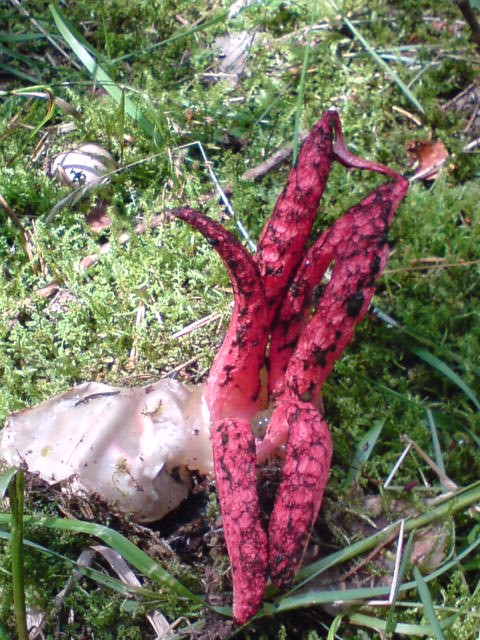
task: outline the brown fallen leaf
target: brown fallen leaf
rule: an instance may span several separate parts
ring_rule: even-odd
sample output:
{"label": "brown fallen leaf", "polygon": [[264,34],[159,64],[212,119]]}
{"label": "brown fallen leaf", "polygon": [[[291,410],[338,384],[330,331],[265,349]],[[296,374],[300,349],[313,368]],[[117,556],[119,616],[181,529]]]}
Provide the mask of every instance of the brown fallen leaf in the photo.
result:
{"label": "brown fallen leaf", "polygon": [[86,220],[92,232],[99,233],[105,229],[109,228],[111,225],[111,221],[107,213],[108,203],[105,199],[100,198],[97,202],[92,208],[87,216]]}
{"label": "brown fallen leaf", "polygon": [[444,164],[446,159],[449,155],[448,151],[442,141],[423,141],[415,140],[406,143],[406,150],[410,160],[410,164],[414,167],[415,173],[412,179],[417,179],[429,181],[433,181],[437,178],[439,168]]}

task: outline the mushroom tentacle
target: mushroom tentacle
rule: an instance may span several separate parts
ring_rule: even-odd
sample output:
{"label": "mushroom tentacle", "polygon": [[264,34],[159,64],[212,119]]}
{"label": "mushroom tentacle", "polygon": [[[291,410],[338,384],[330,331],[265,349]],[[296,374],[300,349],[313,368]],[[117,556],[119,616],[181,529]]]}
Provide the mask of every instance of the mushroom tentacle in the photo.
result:
{"label": "mushroom tentacle", "polygon": [[248,420],[226,418],[214,423],[211,433],[217,489],[219,497],[225,540],[231,565],[233,588],[233,615],[236,622],[243,623],[256,613],[262,601],[267,577],[267,536],[261,524],[260,513],[255,481],[255,447],[250,425]]}
{"label": "mushroom tentacle", "polygon": [[273,212],[262,231],[258,244],[256,258],[264,283],[268,312],[268,321],[270,326],[296,268],[303,258],[305,248],[331,168],[333,136],[332,127],[335,112],[326,112],[315,126],[303,144],[295,167],[290,170],[286,185],[277,201]]}
{"label": "mushroom tentacle", "polygon": [[[333,247],[334,266],[331,279],[320,298],[314,315],[300,336],[284,376],[284,392],[305,400],[315,400],[322,385],[345,348],[352,340],[355,326],[361,321],[367,311],[374,293],[376,281],[384,269],[388,256],[387,233],[396,208],[407,192],[408,182],[402,177],[395,182],[382,185],[376,189],[359,204],[353,207],[332,227],[327,243]],[[315,253],[315,244],[311,252],[313,257]]]}
{"label": "mushroom tentacle", "polygon": [[[270,351],[271,370],[276,375],[274,388],[278,403],[283,397],[316,403],[321,387],[344,349],[352,340],[355,327],[365,315],[375,290],[375,283],[385,266],[388,255],[386,236],[395,211],[408,190],[408,182],[398,175],[398,181],[379,186],[361,202],[350,209],[328,230],[312,246],[299,269],[282,305],[279,321],[273,329]],[[257,456],[259,463],[286,441],[288,428],[280,412],[274,411],[264,439],[257,444]],[[309,307],[313,290],[322,276],[326,266],[333,258],[334,266],[331,279],[320,296],[313,317],[306,324],[305,314]]]}
{"label": "mushroom tentacle", "polygon": [[290,585],[301,562],[310,537],[311,530],[319,512],[332,458],[332,443],[328,425],[317,409],[310,404],[295,400],[279,405],[278,412],[282,413],[289,429],[285,460],[282,472],[282,478],[269,524],[269,570],[271,578],[275,585],[281,588]]}
{"label": "mushroom tentacle", "polygon": [[264,290],[258,268],[252,257],[234,236],[219,224],[199,212],[189,208],[173,209],[172,214],[189,223],[206,237],[222,259],[229,273],[234,295],[234,309],[224,342],[212,365],[206,384],[205,395],[212,421],[225,417],[239,417],[250,419],[262,406],[262,386],[260,372],[264,364],[265,350],[268,338],[267,315]]}
{"label": "mushroom tentacle", "polygon": [[249,420],[261,406],[261,386],[260,371],[263,365],[268,334],[264,291],[258,268],[252,258],[234,236],[219,224],[200,213],[188,208],[173,210],[175,216],[188,222],[206,237],[221,257],[229,273],[234,293],[234,309],[224,342],[213,364],[206,384],[205,395],[212,422],[210,435],[212,444],[214,466],[225,540],[231,565],[233,588],[233,615],[236,622],[243,623],[256,613],[262,601],[266,582],[268,556],[266,531],[262,528],[255,476],[255,444]]}

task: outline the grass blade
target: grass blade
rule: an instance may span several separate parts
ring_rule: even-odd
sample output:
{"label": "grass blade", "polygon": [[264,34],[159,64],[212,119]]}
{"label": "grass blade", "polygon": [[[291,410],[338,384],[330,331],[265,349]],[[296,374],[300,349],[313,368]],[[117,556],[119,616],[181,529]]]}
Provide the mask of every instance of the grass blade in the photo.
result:
{"label": "grass blade", "polygon": [[112,59],[112,63],[128,60],[139,55],[151,52],[151,51],[187,37],[194,34],[205,30],[212,26],[225,21],[228,15],[228,10],[220,10],[213,18],[186,30],[175,34],[164,40],[142,49],[125,54],[116,58]]}
{"label": "grass blade", "polygon": [[0,640],[10,640],[10,637],[9,637],[6,629],[1,621],[0,622]]}
{"label": "grass blade", "polygon": [[0,477],[0,500],[3,499],[7,490],[11,480],[17,472],[17,467],[9,467]]}
{"label": "grass blade", "polygon": [[444,635],[436,616],[428,587],[421,574],[416,564],[414,567],[414,575],[420,597],[426,614],[429,620],[434,636],[438,640],[444,640]]}
{"label": "grass blade", "polygon": [[330,626],[328,633],[327,640],[335,640],[336,633],[340,627],[343,619],[344,618],[344,614],[342,613],[337,615]]}
{"label": "grass blade", "polygon": [[426,411],[427,422],[429,426],[431,434],[433,447],[434,451],[435,461],[437,465],[442,472],[444,476],[446,476],[446,472],[444,464],[443,457],[438,436],[437,428],[434,417],[431,410],[428,407]]}
{"label": "grass blade", "polygon": [[[105,526],[93,523],[76,520],[31,515],[24,518],[24,525],[35,525],[94,536],[100,539],[106,544],[120,553],[126,561],[133,566],[142,574],[159,583],[162,587],[176,593],[181,596],[196,602],[204,604],[203,599],[193,593],[152,559],[121,534]],[[8,515],[0,513],[0,525],[8,523]]]}
{"label": "grass blade", "polygon": [[[364,604],[372,599],[389,596],[391,586],[359,588],[340,590],[322,590],[314,589],[296,594],[292,591],[278,598],[274,604],[265,603],[263,609],[258,613],[257,617],[271,616],[280,611],[289,611],[321,604],[329,604],[337,602]],[[454,558],[424,578],[425,582],[430,581],[451,570],[454,566],[458,566],[461,561],[480,546],[480,539],[477,539]],[[399,585],[399,592],[404,592],[418,587],[415,580]],[[446,625],[446,621],[442,621],[442,625]],[[399,629],[397,624],[394,629]],[[430,634],[432,629],[428,628]],[[383,625],[387,624],[382,620]],[[387,530],[392,531],[391,527]]]}
{"label": "grass blade", "polygon": [[[465,368],[465,363],[461,357],[443,345],[436,343],[407,329],[378,307],[372,305],[370,309],[373,315],[386,325],[396,330],[390,334],[403,344],[406,348],[410,349],[411,343],[411,339],[423,346],[441,353],[445,357]],[[476,366],[470,362],[471,371],[477,375],[480,375],[480,367]]]}
{"label": "grass blade", "polygon": [[[432,630],[430,626],[407,623],[397,623],[394,629],[394,633],[401,635],[419,637],[432,637]],[[348,620],[350,623],[369,628],[376,631],[383,636],[386,626],[385,621],[364,614],[356,613],[349,617]],[[452,623],[457,616],[453,616],[445,621],[446,626]]]}
{"label": "grass blade", "polygon": [[6,75],[10,74],[24,81],[31,83],[36,83],[40,80],[38,78],[30,75],[6,63],[2,63],[0,66],[0,70],[4,71]]}
{"label": "grass blade", "polygon": [[[50,9],[57,27],[61,35],[80,61],[94,78],[98,81],[107,92],[113,98],[117,105],[120,105],[122,100],[122,89],[114,82],[103,68],[98,63],[76,36],[67,21],[53,5],[50,5]],[[153,124],[141,113],[138,106],[129,98],[125,96],[125,111],[149,137],[154,138],[155,128]]]}
{"label": "grass blade", "polygon": [[[364,552],[368,551],[385,542],[391,535],[397,524],[394,523],[380,532],[353,544],[349,547],[345,548],[302,568],[298,573],[296,579],[299,584],[295,585],[294,590],[330,568],[353,558]],[[454,513],[464,510],[480,501],[480,481],[479,481],[451,495],[445,500],[427,512],[415,518],[410,518],[405,521],[405,529],[406,533],[447,517],[451,517]]]}
{"label": "grass blade", "polygon": [[23,470],[18,469],[15,477],[11,482],[9,491],[11,515],[10,514],[11,522],[10,526],[11,532],[11,538],[10,543],[12,563],[12,583],[15,614],[18,638],[20,640],[28,640],[28,632],[26,616],[25,591],[24,584],[24,558],[23,535],[23,519],[25,479]]}
{"label": "grass blade", "polygon": [[[159,594],[149,589],[142,587],[127,585],[120,580],[90,567],[85,566],[76,561],[50,549],[24,538],[24,546],[31,548],[45,555],[55,558],[64,562],[83,575],[96,582],[126,596],[132,594],[140,597],[154,600],[158,600]],[[0,539],[11,540],[11,534],[0,530]]]}
{"label": "grass blade", "polygon": [[294,132],[292,164],[295,165],[298,154],[298,137],[299,133],[303,99],[305,81],[308,64],[312,29],[316,14],[317,1],[314,0],[311,19],[308,32],[306,45],[299,84]]}
{"label": "grass blade", "polygon": [[464,382],[460,376],[453,371],[450,367],[437,357],[422,347],[419,347],[415,345],[410,345],[409,348],[411,352],[428,364],[456,385],[467,397],[474,405],[477,410],[480,410],[480,403],[476,396],[469,386]]}
{"label": "grass blade", "polygon": [[384,419],[374,421],[374,426],[359,440],[346,480],[346,486],[348,487],[352,485],[354,481],[358,478],[361,472],[362,465],[368,460],[379,437],[383,428],[385,421]]}
{"label": "grass blade", "polygon": [[398,75],[376,52],[348,18],[341,12],[334,0],[328,0],[329,3],[341,17],[344,23],[355,37],[361,44],[375,61],[378,65],[382,67],[391,78],[397,85],[403,94],[420,113],[424,114],[424,109],[418,100],[409,88],[401,79]]}

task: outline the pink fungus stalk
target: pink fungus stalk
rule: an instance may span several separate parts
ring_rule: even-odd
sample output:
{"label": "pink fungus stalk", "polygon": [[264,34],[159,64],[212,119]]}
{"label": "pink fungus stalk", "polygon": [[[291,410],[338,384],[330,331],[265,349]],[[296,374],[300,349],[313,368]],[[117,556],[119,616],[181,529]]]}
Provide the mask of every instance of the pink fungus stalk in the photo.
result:
{"label": "pink fungus stalk", "polygon": [[264,287],[256,264],[251,256],[232,234],[216,222],[189,208],[182,208],[171,212],[177,217],[188,222],[204,235],[223,260],[231,279],[234,295],[234,310],[226,337],[209,373],[205,394],[212,420],[224,417],[252,418],[261,407],[261,392],[260,371],[264,363],[264,355],[269,333],[267,327]]}
{"label": "pink fungus stalk", "polygon": [[266,533],[261,525],[258,498],[255,488],[255,446],[250,424],[248,420],[227,418],[214,423],[211,433],[214,455],[214,466],[219,498],[222,509],[222,516],[225,539],[232,569],[233,591],[233,615],[237,622],[244,623],[257,611],[262,601],[267,575],[268,554]]}
{"label": "pink fungus stalk", "polygon": [[[232,569],[234,619],[241,624],[253,616],[260,606],[268,573],[278,588],[292,583],[302,559],[323,497],[332,458],[332,446],[328,426],[318,408],[321,387],[342,352],[353,338],[354,328],[365,315],[388,256],[387,233],[396,209],[407,192],[408,182],[389,167],[353,156],[345,146],[338,113],[327,111],[305,141],[296,164],[261,235],[256,256],[252,258],[234,236],[204,215],[187,208],[172,212],[199,230],[222,257],[232,281],[235,305],[233,315],[222,347],[214,362],[206,386],[205,395],[212,421],[211,434],[215,472],[226,542]],[[375,171],[394,179],[380,186],[327,229],[307,250],[317,209],[334,160],[348,168]],[[282,479],[266,533],[262,527],[255,480],[255,461],[259,464],[286,442]],[[255,445],[249,420],[269,404],[273,405],[273,412],[265,437]],[[262,368],[267,366],[268,390],[262,390]],[[333,263],[330,281],[322,287],[322,280]],[[268,359],[265,351],[270,337]]]}

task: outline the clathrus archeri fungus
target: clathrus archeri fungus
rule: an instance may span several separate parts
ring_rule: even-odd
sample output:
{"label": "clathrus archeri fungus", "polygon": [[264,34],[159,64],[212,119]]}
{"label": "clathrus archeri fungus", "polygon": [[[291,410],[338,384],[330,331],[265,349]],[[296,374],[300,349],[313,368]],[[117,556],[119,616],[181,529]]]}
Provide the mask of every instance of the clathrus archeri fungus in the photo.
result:
{"label": "clathrus archeri fungus", "polygon": [[[387,233],[397,206],[407,192],[407,181],[387,167],[352,156],[345,146],[337,113],[327,111],[306,139],[272,215],[261,234],[256,255],[252,257],[233,235],[218,223],[189,208],[174,210],[174,215],[195,227],[206,237],[224,261],[232,281],[235,305],[226,338],[213,364],[204,389],[166,380],[129,390],[96,383],[83,384],[32,408],[11,414],[0,436],[0,457],[12,465],[22,465],[51,483],[70,482],[73,491],[97,492],[110,503],[144,521],[154,521],[179,504],[188,494],[190,470],[209,473],[213,462],[233,580],[233,616],[241,624],[255,614],[261,604],[268,574],[280,589],[291,584],[303,556],[323,496],[332,457],[332,446],[328,427],[321,411],[320,389],[336,361],[353,336],[354,328],[365,314],[388,255]],[[333,160],[353,169],[376,171],[392,178],[349,210],[316,240],[309,238]],[[285,444],[282,478],[267,531],[263,530],[256,487],[255,467]],[[251,426],[266,412],[271,415],[265,436],[255,441]],[[328,284],[321,283],[329,267],[332,271]]]}
{"label": "clathrus archeri fungus", "polygon": [[[388,254],[387,233],[395,211],[408,190],[408,181],[388,167],[353,156],[345,147],[338,113],[328,110],[314,127],[303,145],[296,164],[261,235],[256,255],[252,257],[228,230],[190,207],[173,211],[174,215],[196,227],[209,241],[226,264],[233,286],[235,306],[226,337],[214,362],[205,387],[205,397],[210,413],[214,465],[226,543],[232,566],[234,619],[241,624],[256,613],[261,603],[268,574],[278,588],[290,585],[301,562],[322,498],[332,458],[332,445],[327,423],[319,409],[321,387],[344,348],[352,339],[355,325],[364,317],[374,292],[375,282],[385,266]],[[392,178],[350,209],[306,249],[322,193],[334,160],[349,168],[379,172]],[[262,528],[255,478],[255,464],[263,461],[285,443],[286,449],[281,482],[267,532]],[[249,421],[268,404],[274,409],[264,438],[256,442]],[[328,285],[319,286],[329,266],[334,265]],[[265,365],[268,376],[267,386],[263,385]]]}

